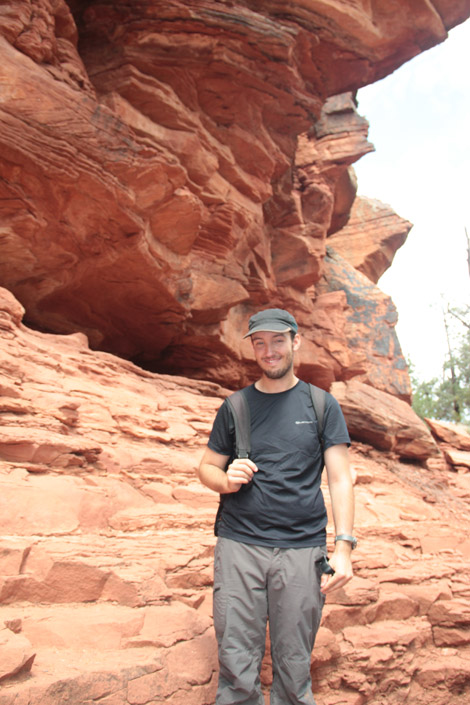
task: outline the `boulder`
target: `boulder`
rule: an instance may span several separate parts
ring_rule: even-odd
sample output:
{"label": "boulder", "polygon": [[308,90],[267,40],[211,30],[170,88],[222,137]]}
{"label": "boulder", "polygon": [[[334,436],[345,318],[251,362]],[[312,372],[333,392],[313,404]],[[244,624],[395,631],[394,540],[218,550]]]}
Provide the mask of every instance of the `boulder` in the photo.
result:
{"label": "boulder", "polygon": [[464,451],[451,448],[446,448],[444,451],[445,456],[449,463],[456,468],[460,468],[465,471],[470,471],[470,451]]}
{"label": "boulder", "polygon": [[0,629],[0,682],[31,670],[36,654],[29,640],[22,633],[17,633],[5,626]]}
{"label": "boulder", "polygon": [[465,426],[440,420],[440,421],[426,418],[425,420],[429,427],[433,435],[438,441],[449,445],[458,450],[470,451],[470,435],[467,428]]}
{"label": "boulder", "polygon": [[368,385],[355,380],[347,382],[337,382],[332,385],[331,392],[340,403],[347,422],[348,428],[352,437],[366,441],[375,447],[395,452],[399,457],[419,460],[423,460],[439,454],[439,450],[426,425],[415,413],[407,403]]}

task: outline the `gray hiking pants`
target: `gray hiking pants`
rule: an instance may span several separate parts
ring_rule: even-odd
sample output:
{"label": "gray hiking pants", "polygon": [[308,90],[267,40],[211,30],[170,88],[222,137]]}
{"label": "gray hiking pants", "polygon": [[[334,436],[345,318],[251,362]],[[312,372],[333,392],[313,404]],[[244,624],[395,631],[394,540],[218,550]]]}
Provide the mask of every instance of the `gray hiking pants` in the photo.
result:
{"label": "gray hiking pants", "polygon": [[321,568],[318,562],[327,551],[324,547],[288,549],[254,546],[219,537],[215,550],[214,569],[214,624],[218,645],[220,669],[216,705],[265,705],[260,685],[260,668],[265,649],[267,619],[269,619],[273,673],[273,680],[270,701],[271,705],[316,705],[311,688],[310,666],[312,649],[320,622],[324,598],[320,591]]}

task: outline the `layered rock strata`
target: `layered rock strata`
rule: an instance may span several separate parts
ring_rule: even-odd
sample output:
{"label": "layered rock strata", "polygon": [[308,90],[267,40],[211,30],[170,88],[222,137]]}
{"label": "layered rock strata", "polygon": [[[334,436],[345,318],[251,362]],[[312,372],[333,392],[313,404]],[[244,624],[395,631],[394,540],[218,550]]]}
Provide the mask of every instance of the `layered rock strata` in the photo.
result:
{"label": "layered rock strata", "polygon": [[[211,613],[213,530],[218,497],[197,483],[195,473],[215,412],[228,391],[215,384],[153,374],[109,354],[90,351],[82,334],[59,336],[32,331],[21,323],[23,309],[8,292],[0,289],[0,386],[1,392],[0,477],[0,704],[88,705],[210,705],[214,700],[217,663]],[[376,420],[370,442],[391,450],[378,452],[370,444],[354,443],[352,450],[353,473],[356,487],[358,548],[354,555],[355,579],[344,589],[328,599],[311,666],[318,705],[415,704],[465,705],[470,692],[469,655],[470,542],[461,528],[469,523],[470,472],[456,472],[449,466],[402,464],[390,442],[390,424],[384,424],[382,442]],[[414,435],[418,451],[419,429],[410,434],[405,416],[392,428],[399,444],[406,445]],[[348,423],[354,426],[356,388],[345,406]],[[269,650],[263,666],[263,684],[267,689],[270,679]],[[382,418],[404,410],[384,409]]]}
{"label": "layered rock strata", "polygon": [[[195,481],[195,470],[215,412],[229,388],[250,382],[256,370],[249,344],[239,336],[253,310],[275,304],[293,310],[304,333],[297,374],[335,392],[343,407],[352,433],[360,547],[355,555],[356,579],[328,601],[312,665],[319,705],[403,705],[465,705],[469,694],[469,543],[460,528],[468,524],[469,464],[466,434],[428,422],[429,429],[409,410],[410,384],[395,331],[396,310],[376,285],[411,226],[380,204],[357,198],[353,163],[369,150],[366,121],[357,114],[353,92],[446,37],[446,31],[470,14],[468,0],[388,3],[206,1],[21,0],[2,3],[0,14],[0,283],[16,295],[0,289],[0,683],[0,705],[92,705],[209,705],[213,702],[217,667],[211,610],[212,524],[218,499]],[[262,674],[265,689],[270,683],[268,650]]]}
{"label": "layered rock strata", "polygon": [[[372,147],[366,141],[367,124],[356,115],[350,95],[340,95],[386,75],[411,57],[445,38],[447,30],[469,14],[468,2],[401,2],[391,10],[388,0],[373,3],[303,2],[146,1],[138,3],[90,0],[23,0],[3,3],[0,18],[1,94],[0,107],[2,251],[0,281],[25,305],[28,322],[41,330],[86,333],[93,348],[110,351],[152,369],[218,381],[230,388],[244,382],[251,372],[251,360],[239,347],[238,328],[256,307],[282,304],[292,308],[308,329],[316,326],[324,311],[315,288],[324,273],[325,239],[346,223],[355,191],[350,165]],[[317,382],[323,385],[352,377],[358,365],[357,355],[334,355],[322,341],[311,348],[320,361]],[[398,381],[381,381],[387,392],[406,397],[406,374]],[[383,268],[380,242],[375,257]]]}

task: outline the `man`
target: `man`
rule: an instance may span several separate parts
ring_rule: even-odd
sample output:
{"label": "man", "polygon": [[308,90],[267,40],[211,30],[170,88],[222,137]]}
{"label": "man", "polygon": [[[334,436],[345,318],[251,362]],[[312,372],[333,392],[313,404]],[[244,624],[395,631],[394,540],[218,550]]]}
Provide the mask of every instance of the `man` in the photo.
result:
{"label": "man", "polygon": [[[348,457],[349,435],[338,403],[327,393],[324,418],[324,458],[321,448],[308,385],[294,375],[293,358],[301,343],[295,318],[282,309],[267,309],[250,317],[248,334],[261,375],[257,382],[244,390],[250,410],[252,451],[249,459],[234,458],[234,424],[227,402],[220,407],[198,472],[201,482],[221,495],[221,503],[216,521],[217,542],[214,561],[214,625],[218,642],[220,671],[216,705],[264,705],[259,676],[265,645],[267,619],[269,624],[273,670],[271,705],[315,705],[311,687],[310,669],[311,655],[326,593],[344,585],[352,578],[351,551],[357,542],[352,535],[354,510],[353,493]],[[330,561],[334,574],[325,573],[327,515],[320,486],[323,461],[326,468],[336,534],[335,549]]]}

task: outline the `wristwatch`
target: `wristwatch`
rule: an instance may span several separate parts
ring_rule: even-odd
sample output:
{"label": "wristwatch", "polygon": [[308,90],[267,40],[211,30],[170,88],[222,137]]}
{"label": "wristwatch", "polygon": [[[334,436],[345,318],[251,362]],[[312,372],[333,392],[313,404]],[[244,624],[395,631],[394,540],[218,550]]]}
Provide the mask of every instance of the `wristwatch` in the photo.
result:
{"label": "wristwatch", "polygon": [[346,541],[350,543],[351,545],[351,549],[353,550],[356,548],[357,544],[357,540],[354,536],[347,534],[340,534],[335,537],[335,545],[337,541]]}

